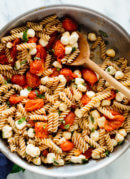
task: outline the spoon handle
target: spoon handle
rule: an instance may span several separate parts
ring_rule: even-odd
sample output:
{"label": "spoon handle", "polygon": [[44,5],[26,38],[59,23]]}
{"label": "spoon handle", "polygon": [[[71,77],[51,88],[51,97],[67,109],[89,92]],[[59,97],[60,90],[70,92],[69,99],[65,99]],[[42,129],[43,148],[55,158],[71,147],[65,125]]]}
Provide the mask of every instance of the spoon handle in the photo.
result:
{"label": "spoon handle", "polygon": [[130,90],[129,90],[119,82],[106,72],[99,67],[96,63],[89,59],[87,60],[86,61],[85,65],[97,73],[107,81],[109,82],[109,84],[113,86],[113,87],[121,92],[130,100]]}

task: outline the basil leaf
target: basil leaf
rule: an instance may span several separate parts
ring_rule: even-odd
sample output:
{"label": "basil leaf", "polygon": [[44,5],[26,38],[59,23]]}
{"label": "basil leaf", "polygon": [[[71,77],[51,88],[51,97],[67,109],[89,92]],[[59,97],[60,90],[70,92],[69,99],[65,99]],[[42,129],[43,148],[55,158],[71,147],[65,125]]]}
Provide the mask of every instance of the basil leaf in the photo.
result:
{"label": "basil leaf", "polygon": [[11,173],[16,173],[21,171],[24,172],[26,170],[21,167],[15,164],[14,163]]}
{"label": "basil leaf", "polygon": [[60,71],[60,68],[57,68],[57,71]]}
{"label": "basil leaf", "polygon": [[38,97],[44,99],[45,97],[44,93],[43,95],[41,94],[39,95],[38,96]]}
{"label": "basil leaf", "polygon": [[60,117],[61,114],[61,111],[59,109],[58,113]]}
{"label": "basil leaf", "polygon": [[88,159],[82,159],[82,162],[83,164],[88,163]]}
{"label": "basil leaf", "polygon": [[63,127],[66,129],[69,129],[70,125],[71,124],[67,124]]}
{"label": "basil leaf", "polygon": [[94,119],[93,116],[90,116],[91,122],[94,123]]}
{"label": "basil leaf", "polygon": [[105,156],[109,156],[110,154],[109,150],[106,150],[105,154],[107,155]]}
{"label": "basil leaf", "polygon": [[36,97],[37,96],[39,95],[37,90],[35,90]]}
{"label": "basil leaf", "polygon": [[5,80],[4,84],[6,85],[8,82]]}
{"label": "basil leaf", "polygon": [[99,30],[100,35],[104,37],[108,37],[107,33],[101,30]]}
{"label": "basil leaf", "polygon": [[47,128],[45,127],[47,126],[43,125],[43,129]]}
{"label": "basil leaf", "polygon": [[26,42],[28,41],[27,32],[27,30],[23,32],[23,41]]}
{"label": "basil leaf", "polygon": [[30,91],[33,89],[31,87],[27,87],[27,90]]}
{"label": "basil leaf", "polygon": [[110,72],[110,68],[108,66],[107,71]]}
{"label": "basil leaf", "polygon": [[9,84],[11,81],[11,79],[8,78],[7,81]]}
{"label": "basil leaf", "polygon": [[24,64],[28,61],[26,60],[24,60],[20,62],[20,65]]}
{"label": "basil leaf", "polygon": [[121,145],[125,142],[123,141],[119,142],[118,141],[118,145]]}
{"label": "basil leaf", "polygon": [[76,51],[77,48],[75,47],[72,48],[72,54],[75,50]]}
{"label": "basil leaf", "polygon": [[54,159],[53,162],[53,164],[58,165],[60,164]]}
{"label": "basil leaf", "polygon": [[55,53],[55,50],[53,49],[52,48],[52,52]]}
{"label": "basil leaf", "polygon": [[95,128],[93,128],[92,127],[91,132],[94,132],[95,130]]}
{"label": "basil leaf", "polygon": [[120,91],[117,90],[114,92],[118,93]]}
{"label": "basil leaf", "polygon": [[40,60],[42,59],[38,57],[34,57],[34,60]]}
{"label": "basil leaf", "polygon": [[24,117],[18,120],[18,124],[21,124],[27,119]]}
{"label": "basil leaf", "polygon": [[8,100],[6,103],[9,107],[10,103]]}
{"label": "basil leaf", "polygon": [[105,45],[108,45],[109,43],[110,42],[106,40],[104,41]]}

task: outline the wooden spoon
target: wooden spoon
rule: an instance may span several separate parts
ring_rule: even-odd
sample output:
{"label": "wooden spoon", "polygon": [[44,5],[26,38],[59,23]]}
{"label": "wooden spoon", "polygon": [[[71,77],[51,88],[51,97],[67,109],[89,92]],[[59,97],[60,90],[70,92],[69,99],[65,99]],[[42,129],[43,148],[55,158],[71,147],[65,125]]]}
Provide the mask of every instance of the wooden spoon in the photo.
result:
{"label": "wooden spoon", "polygon": [[106,72],[99,67],[96,63],[91,60],[90,60],[89,56],[90,58],[90,50],[89,45],[84,35],[80,33],[79,34],[79,46],[80,52],[79,56],[75,59],[73,63],[69,64],[72,66],[77,66],[81,65],[85,67],[87,66],[88,67],[97,73],[107,81],[109,82],[109,84],[113,86],[113,87],[121,92],[130,100],[130,90],[129,90],[119,82]]}

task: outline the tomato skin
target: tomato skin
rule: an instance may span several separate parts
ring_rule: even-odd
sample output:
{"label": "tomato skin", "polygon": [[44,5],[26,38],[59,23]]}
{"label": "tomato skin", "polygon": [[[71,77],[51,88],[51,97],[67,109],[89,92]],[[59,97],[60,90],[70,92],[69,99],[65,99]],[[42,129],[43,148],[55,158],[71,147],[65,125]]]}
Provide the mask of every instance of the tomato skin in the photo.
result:
{"label": "tomato skin", "polygon": [[24,97],[25,98],[27,97],[21,96],[11,95],[9,99],[10,104],[13,105],[11,104],[16,104],[22,101],[23,101]]}
{"label": "tomato skin", "polygon": [[92,158],[91,157],[93,149],[94,148],[90,148],[86,151],[85,152],[83,155],[85,155],[86,159]]}
{"label": "tomato skin", "polygon": [[35,60],[31,62],[30,65],[30,72],[33,74],[38,74],[38,75],[42,74],[42,73],[44,70],[44,65],[43,60]]}
{"label": "tomato skin", "polygon": [[60,145],[61,149],[64,151],[68,152],[72,150],[74,146],[75,145],[71,142],[66,140],[66,141],[61,144]]}
{"label": "tomato skin", "polygon": [[18,45],[21,41],[19,38],[16,38],[13,42],[13,46],[14,46]]}
{"label": "tomato skin", "polygon": [[32,127],[35,127],[35,122],[34,121],[29,119],[28,121],[29,125],[30,123]]}
{"label": "tomato skin", "polygon": [[29,37],[28,43],[35,43],[39,40],[38,39],[37,37],[31,37],[30,39]]}
{"label": "tomato skin", "polygon": [[66,79],[68,82],[74,79],[75,78],[77,78],[77,75],[76,75],[72,72],[73,71],[67,68],[63,68],[62,70],[61,68],[60,74],[64,75]]}
{"label": "tomato skin", "polygon": [[65,129],[65,125],[69,124],[70,126],[73,125],[75,119],[75,115],[74,112],[70,111],[72,112],[68,112],[70,113],[64,118],[65,124],[61,124],[60,127],[60,128]]}
{"label": "tomato skin", "polygon": [[55,56],[58,56],[56,57],[62,59],[65,55],[65,47],[64,46],[60,41],[59,39],[58,42],[57,40],[54,46],[54,52]]}
{"label": "tomato skin", "polygon": [[32,100],[28,100],[25,105],[25,110],[28,111],[33,111],[41,108],[42,106],[43,108],[44,103],[43,99],[34,99]]}
{"label": "tomato skin", "polygon": [[5,64],[9,64],[8,61],[7,57],[5,57],[7,56],[3,54],[1,55],[0,56],[0,64],[5,65]]}
{"label": "tomato skin", "polygon": [[42,154],[45,158],[47,156],[48,152],[46,149],[42,151]]}
{"label": "tomato skin", "polygon": [[[37,96],[35,91],[31,91],[28,95],[28,98],[31,99],[35,99]],[[38,90],[38,94],[41,94],[39,92]]]}
{"label": "tomato skin", "polygon": [[82,70],[82,74],[84,79],[92,85],[92,86],[98,81],[96,73],[89,69],[86,68]]}
{"label": "tomato skin", "polygon": [[91,100],[86,94],[84,94],[81,99],[81,103],[84,105],[88,104]]}
{"label": "tomato skin", "polygon": [[24,75],[16,74],[18,75],[13,75],[11,79],[11,82],[17,84],[21,86],[24,86],[26,83],[26,79]]}
{"label": "tomato skin", "polygon": [[111,100],[115,98],[116,96],[116,92],[113,90],[111,90],[111,96],[105,99],[107,100]]}
{"label": "tomato skin", "polygon": [[55,33],[51,34],[51,38],[50,38],[48,43],[46,47],[46,49],[48,49],[52,48],[55,43],[55,42],[57,38],[57,32],[53,32]]}
{"label": "tomato skin", "polygon": [[35,88],[39,86],[40,84],[40,80],[38,76],[29,72],[27,72],[26,75],[26,81],[28,86],[32,88]]}
{"label": "tomato skin", "polygon": [[73,31],[77,30],[78,27],[75,21],[69,18],[65,18],[62,23],[63,28],[68,31]]}
{"label": "tomato skin", "polygon": [[43,46],[39,45],[37,45],[36,48],[37,50],[36,57],[38,57],[42,59],[45,59],[47,54],[45,48]]}
{"label": "tomato skin", "polygon": [[47,123],[43,122],[36,122],[35,125],[35,133],[36,137],[43,138],[47,138],[48,136],[48,130]]}
{"label": "tomato skin", "polygon": [[55,77],[59,75],[59,70],[58,72],[56,68],[52,68],[53,72],[50,76],[51,77]]}

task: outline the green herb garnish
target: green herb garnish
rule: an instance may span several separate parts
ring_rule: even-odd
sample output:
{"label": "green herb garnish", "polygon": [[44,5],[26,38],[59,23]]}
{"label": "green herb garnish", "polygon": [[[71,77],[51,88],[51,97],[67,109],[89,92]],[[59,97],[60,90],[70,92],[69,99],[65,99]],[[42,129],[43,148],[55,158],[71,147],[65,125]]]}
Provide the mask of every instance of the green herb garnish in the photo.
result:
{"label": "green herb garnish", "polygon": [[72,48],[72,54],[75,50],[76,51],[77,48],[75,47]]}
{"label": "green herb garnish", "polygon": [[35,90],[36,97],[37,96],[39,95],[37,90]]}
{"label": "green herb garnish", "polygon": [[43,129],[47,128],[45,127],[47,126],[43,125]]}
{"label": "green herb garnish", "polygon": [[58,165],[60,164],[54,159],[53,160],[53,164]]}
{"label": "green herb garnish", "polygon": [[65,124],[65,120],[62,120],[62,123]]}
{"label": "green herb garnish", "polygon": [[94,123],[94,119],[93,116],[90,116],[91,122]]}
{"label": "green herb garnish", "polygon": [[27,87],[27,90],[30,91],[33,89],[31,87]]}
{"label": "green herb garnish", "polygon": [[99,30],[100,35],[103,37],[108,37],[107,33],[101,30]]}
{"label": "green herb garnish", "polygon": [[86,83],[82,83],[83,86],[86,86]]}
{"label": "green herb garnish", "polygon": [[74,80],[70,80],[73,82],[75,82],[75,79],[72,79]]}
{"label": "green herb garnish", "polygon": [[28,61],[26,60],[24,60],[20,62],[20,65],[24,64]]}
{"label": "green herb garnish", "polygon": [[107,155],[105,156],[109,156],[110,154],[109,150],[106,150],[105,154]]}
{"label": "green herb garnish", "polygon": [[27,32],[27,30],[23,32],[23,41],[26,42],[28,41]]}
{"label": "green herb garnish", "polygon": [[91,132],[95,132],[95,128],[93,128],[92,127]]}
{"label": "green herb garnish", "polygon": [[11,81],[11,79],[8,78],[7,81],[9,84]]}
{"label": "green herb garnish", "polygon": [[6,85],[8,82],[5,80],[4,84]]}
{"label": "green herb garnish", "polygon": [[52,52],[55,53],[55,50],[53,49],[52,48]]}
{"label": "green herb garnish", "polygon": [[8,100],[6,103],[9,107],[10,103]]}
{"label": "green herb garnish", "polygon": [[18,120],[18,124],[21,124],[27,119],[24,117]]}
{"label": "green herb garnish", "polygon": [[14,163],[11,173],[16,173],[21,171],[24,172],[26,170],[24,169],[19,166],[15,164]]}
{"label": "green herb garnish", "polygon": [[125,142],[123,141],[119,142],[118,141],[118,145],[121,145]]}
{"label": "green herb garnish", "polygon": [[64,163],[69,164],[74,164],[70,161],[67,161]]}
{"label": "green herb garnish", "polygon": [[34,57],[34,60],[40,60],[42,59],[38,57]]}
{"label": "green herb garnish", "polygon": [[110,72],[110,68],[108,66],[107,71]]}
{"label": "green herb garnish", "polygon": [[61,114],[61,111],[59,109],[58,113],[60,117]]}
{"label": "green herb garnish", "polygon": [[118,93],[120,91],[117,90],[114,92]]}
{"label": "green herb garnish", "polygon": [[69,129],[70,125],[71,124],[67,124],[63,127],[66,129]]}
{"label": "green herb garnish", "polygon": [[57,68],[57,71],[60,71],[60,68]]}
{"label": "green herb garnish", "polygon": [[39,94],[38,97],[44,99],[45,97],[45,95],[43,94]]}
{"label": "green herb garnish", "polygon": [[82,162],[83,164],[88,163],[88,159],[82,159]]}

